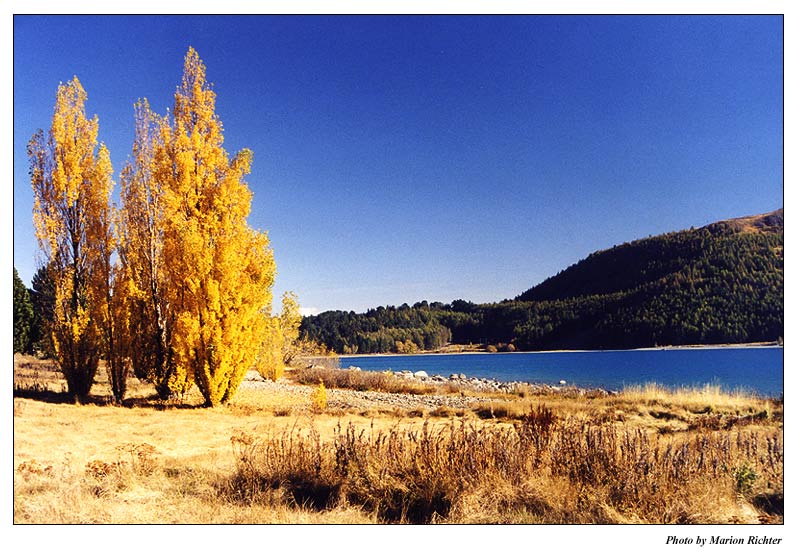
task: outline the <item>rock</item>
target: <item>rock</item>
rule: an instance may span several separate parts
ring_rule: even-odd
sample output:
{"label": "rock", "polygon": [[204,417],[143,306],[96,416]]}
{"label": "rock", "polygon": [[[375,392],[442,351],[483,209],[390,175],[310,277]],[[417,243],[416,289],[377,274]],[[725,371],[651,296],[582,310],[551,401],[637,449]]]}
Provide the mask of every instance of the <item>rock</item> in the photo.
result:
{"label": "rock", "polygon": [[562,379],[562,380],[559,381],[559,384],[562,385],[566,385],[567,383],[567,381]]}
{"label": "rock", "polygon": [[355,366],[350,366],[348,369],[348,370],[356,372],[360,372],[363,370],[359,367]]}
{"label": "rock", "polygon": [[465,374],[462,373],[458,375],[458,378],[462,380],[465,380],[467,378]]}
{"label": "rock", "polygon": [[421,371],[417,371],[412,375],[416,378],[428,378],[428,375],[426,371],[425,371],[419,370]]}

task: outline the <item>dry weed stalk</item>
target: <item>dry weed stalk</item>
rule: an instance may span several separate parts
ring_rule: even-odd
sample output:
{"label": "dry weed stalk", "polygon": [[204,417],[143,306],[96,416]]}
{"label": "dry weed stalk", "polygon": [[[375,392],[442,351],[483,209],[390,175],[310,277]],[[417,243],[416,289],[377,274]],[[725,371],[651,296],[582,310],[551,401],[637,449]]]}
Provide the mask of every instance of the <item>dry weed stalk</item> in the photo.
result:
{"label": "dry weed stalk", "polygon": [[[471,520],[458,515],[475,508],[476,497],[484,510],[494,510],[500,518],[524,518],[531,522],[620,522],[671,523],[722,521],[719,510],[707,509],[702,502],[704,494],[715,493],[718,501],[734,507],[742,488],[742,464],[747,464],[749,492],[782,489],[783,450],[781,436],[752,432],[699,433],[681,438],[648,433],[644,430],[560,420],[547,407],[539,406],[514,427],[462,421],[434,429],[426,422],[419,431],[396,428],[385,431],[358,429],[352,424],[338,427],[332,441],[323,442],[318,432],[301,433],[295,430],[263,441],[238,439],[239,468],[231,483],[242,497],[253,500],[261,490],[282,489],[293,501],[324,510],[346,502],[374,512],[383,521],[420,523]],[[488,488],[500,482],[508,490],[496,499]],[[533,487],[560,487],[551,497],[546,490],[532,491]]]}

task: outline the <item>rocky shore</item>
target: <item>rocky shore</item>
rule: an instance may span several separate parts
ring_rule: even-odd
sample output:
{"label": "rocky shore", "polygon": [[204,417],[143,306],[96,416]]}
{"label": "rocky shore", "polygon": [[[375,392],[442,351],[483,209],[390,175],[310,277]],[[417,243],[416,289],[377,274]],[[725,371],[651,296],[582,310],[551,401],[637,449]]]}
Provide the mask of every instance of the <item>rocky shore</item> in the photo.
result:
{"label": "rocky shore", "polygon": [[[430,375],[425,371],[419,371],[413,372],[407,370],[397,372],[385,371],[399,377],[424,383],[456,385],[465,390],[476,391],[514,393],[522,391],[534,394],[550,394],[560,392],[583,395],[590,394],[606,395],[613,394],[613,392],[600,388],[587,389],[569,385],[563,380],[557,385],[551,385],[544,383],[532,383],[520,381],[499,381],[495,379],[468,377],[464,374],[452,374],[447,377],[440,375]],[[347,370],[357,372],[362,370],[357,367],[351,367]]]}
{"label": "rocky shore", "polygon": [[[588,389],[568,385],[563,381],[558,385],[514,381],[504,382],[492,379],[469,377],[463,374],[453,374],[446,377],[439,375],[429,375],[424,371],[401,371],[390,373],[407,381],[437,385],[443,388],[442,393],[432,394],[415,394],[328,388],[328,408],[347,410],[352,409],[378,408],[423,409],[428,411],[443,407],[458,409],[466,409],[479,404],[489,403],[498,399],[498,394],[511,394],[520,393],[545,395],[559,393],[567,395],[608,395],[613,393],[603,389]],[[251,389],[266,390],[309,396],[316,387],[298,384],[284,378],[276,382],[263,379],[256,371],[251,371],[244,379],[243,386]],[[349,371],[355,373],[362,372],[358,367],[349,367]]]}

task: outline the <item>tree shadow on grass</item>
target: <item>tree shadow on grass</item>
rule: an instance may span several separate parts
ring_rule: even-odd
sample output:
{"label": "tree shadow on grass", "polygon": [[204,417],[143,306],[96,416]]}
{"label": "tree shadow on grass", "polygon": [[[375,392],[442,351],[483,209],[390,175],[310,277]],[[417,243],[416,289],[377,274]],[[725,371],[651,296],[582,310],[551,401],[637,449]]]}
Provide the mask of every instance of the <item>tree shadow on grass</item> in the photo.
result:
{"label": "tree shadow on grass", "polygon": [[[37,386],[32,387],[14,387],[13,397],[34,400],[46,403],[57,404],[67,404],[72,405],[77,404],[101,406],[115,406],[111,396],[90,395],[83,399],[79,399],[65,391],[57,391]],[[195,409],[205,407],[201,404],[165,400],[155,395],[131,397],[123,399],[119,407],[162,410],[173,409]]]}
{"label": "tree shadow on grass", "polygon": [[31,388],[25,388],[15,387],[12,394],[16,398],[22,398],[35,400],[47,403],[62,404],[73,404],[77,401],[74,396],[64,391],[57,391],[35,387]]}
{"label": "tree shadow on grass", "polygon": [[[166,400],[154,394],[149,396],[130,397],[123,400],[121,406],[131,408],[164,410],[177,409],[197,409],[205,407],[202,403],[188,403],[175,400]],[[112,403],[109,401],[109,405]]]}

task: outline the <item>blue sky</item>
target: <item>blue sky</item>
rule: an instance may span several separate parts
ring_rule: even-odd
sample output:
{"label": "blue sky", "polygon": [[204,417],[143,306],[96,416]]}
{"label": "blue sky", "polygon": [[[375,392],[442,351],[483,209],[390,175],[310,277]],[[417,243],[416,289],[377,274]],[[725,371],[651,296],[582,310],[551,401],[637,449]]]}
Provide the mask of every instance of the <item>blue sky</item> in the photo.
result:
{"label": "blue sky", "polygon": [[14,265],[28,285],[37,265],[26,144],[36,129],[49,127],[57,85],[77,74],[88,94],[87,112],[100,116],[100,139],[109,146],[117,180],[133,140],[133,102],[145,96],[159,113],[170,107],[188,46],[198,49],[217,94],[217,109],[225,128],[225,145],[230,154],[249,146],[256,157],[248,181],[254,195],[250,224],[269,233],[279,271],[274,294],[295,290],[303,308],[356,310],[422,300],[492,302],[512,297],[595,251],[634,239],[729,218],[775,210],[783,204],[783,18],[758,16],[427,17],[19,16],[14,18]]}

